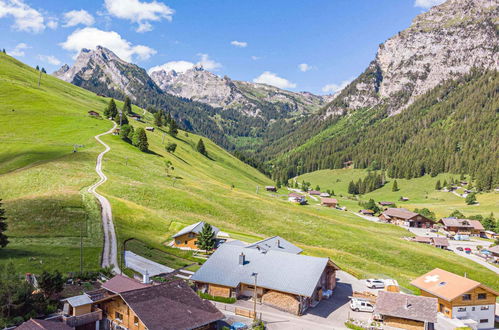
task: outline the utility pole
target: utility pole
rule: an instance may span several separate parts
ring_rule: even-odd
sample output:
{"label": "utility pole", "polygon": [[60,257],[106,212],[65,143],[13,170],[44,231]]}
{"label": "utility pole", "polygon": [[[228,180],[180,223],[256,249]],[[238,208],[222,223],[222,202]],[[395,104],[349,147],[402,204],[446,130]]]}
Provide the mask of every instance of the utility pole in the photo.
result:
{"label": "utility pole", "polygon": [[83,221],[81,221],[80,224],[80,276],[83,272]]}
{"label": "utility pole", "polygon": [[254,298],[254,304],[253,309],[254,315],[253,319],[255,320],[257,319],[256,310],[257,292],[257,277],[258,273],[252,273],[252,276],[254,276],[254,295],[253,300]]}

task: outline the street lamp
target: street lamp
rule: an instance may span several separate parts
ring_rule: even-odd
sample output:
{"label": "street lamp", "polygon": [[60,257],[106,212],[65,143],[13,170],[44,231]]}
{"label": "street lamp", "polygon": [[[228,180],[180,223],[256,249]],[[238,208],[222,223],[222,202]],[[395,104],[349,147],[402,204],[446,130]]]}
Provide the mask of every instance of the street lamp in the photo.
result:
{"label": "street lamp", "polygon": [[256,310],[257,292],[257,279],[258,273],[255,272],[250,275],[254,277],[254,309],[254,320],[258,319],[257,318],[256,314]]}

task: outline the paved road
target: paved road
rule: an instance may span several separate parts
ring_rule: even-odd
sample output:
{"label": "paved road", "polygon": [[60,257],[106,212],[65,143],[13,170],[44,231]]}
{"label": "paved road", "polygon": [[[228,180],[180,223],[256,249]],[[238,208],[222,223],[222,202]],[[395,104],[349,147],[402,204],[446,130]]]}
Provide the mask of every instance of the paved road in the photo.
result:
{"label": "paved road", "polygon": [[102,255],[102,267],[113,266],[113,271],[120,274],[120,270],[118,266],[117,255],[117,245],[116,236],[112,219],[112,215],[111,206],[108,199],[96,192],[96,189],[108,180],[102,169],[102,161],[103,157],[111,148],[100,139],[101,136],[112,133],[118,124],[114,123],[114,126],[108,131],[95,136],[96,140],[105,147],[105,150],[98,155],[95,169],[100,178],[100,180],[88,188],[88,192],[92,193],[99,201],[101,205],[101,215],[103,224],[104,238],[104,247]]}
{"label": "paved road", "polygon": [[130,251],[125,251],[125,263],[126,267],[130,268],[144,275],[147,272],[149,276],[155,276],[162,273],[170,273],[174,271],[174,269],[165,266],[145,258],[134,253]]}
{"label": "paved road", "polygon": [[[268,330],[307,329],[346,329],[344,324],[350,317],[359,320],[369,320],[372,315],[371,313],[359,312],[351,311],[349,305],[350,297],[354,291],[362,291],[377,292],[367,288],[364,281],[356,279],[355,277],[343,271],[337,271],[337,285],[331,298],[321,301],[318,306],[309,309],[304,316],[298,316],[284,312],[263,304],[257,304],[257,310],[258,316],[262,315],[262,319],[266,322]],[[233,309],[234,305],[227,305],[228,312],[225,309],[225,304],[214,303],[226,315],[230,316]],[[235,305],[241,307],[252,310],[254,304],[250,301],[243,301],[239,300]]]}

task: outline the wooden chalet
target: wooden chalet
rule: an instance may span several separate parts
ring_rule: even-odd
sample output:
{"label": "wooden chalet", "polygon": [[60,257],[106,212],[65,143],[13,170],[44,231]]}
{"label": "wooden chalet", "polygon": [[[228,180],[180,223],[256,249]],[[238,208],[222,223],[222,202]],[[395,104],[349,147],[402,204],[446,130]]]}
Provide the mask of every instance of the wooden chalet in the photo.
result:
{"label": "wooden chalet", "polygon": [[316,190],[312,190],[308,191],[309,195],[318,196],[322,195],[321,194],[321,192]]}
{"label": "wooden chalet", "polygon": [[378,204],[384,207],[390,206],[395,204],[394,202],[386,201],[381,201],[377,203],[380,203]]}
{"label": "wooden chalet", "polygon": [[432,228],[435,223],[434,221],[423,216],[419,214],[408,210],[404,208],[388,208],[378,217],[382,221],[402,226],[420,228]]}
{"label": "wooden chalet", "polygon": [[378,319],[382,320],[384,325],[394,328],[413,330],[433,330],[437,321],[437,315],[438,301],[436,298],[404,294],[396,292],[379,291],[377,299],[374,313]]}
{"label": "wooden chalet", "polygon": [[499,295],[496,291],[474,280],[451,273],[437,268],[412,281],[411,284],[420,290],[423,297],[430,297],[438,299],[438,311],[448,318],[461,320],[466,319],[470,319],[476,322],[478,329],[490,329],[494,328],[494,324],[496,305],[496,300]]}
{"label": "wooden chalet", "polygon": [[308,308],[317,304],[323,299],[329,298],[336,285],[336,271],[340,269],[330,259],[307,256],[299,254],[300,249],[288,242],[280,241],[281,247],[277,247],[275,238],[274,244],[270,244],[273,248],[265,248],[265,244],[257,243],[248,246],[239,241],[233,241],[222,245],[201,267],[191,278],[199,291],[208,293],[214,296],[241,298],[257,296],[257,300],[272,307],[297,315],[302,315]]}
{"label": "wooden chalet", "polygon": [[336,207],[338,203],[337,199],[333,198],[321,198],[321,205],[326,207],[335,208],[337,208]]}
{"label": "wooden chalet", "polygon": [[[173,236],[174,240],[172,246],[175,247],[189,249],[198,250],[197,242],[197,238],[202,229],[206,222],[202,221],[185,227],[174,235]],[[220,230],[216,227],[212,226],[212,230],[215,237],[216,237]]]}
{"label": "wooden chalet", "polygon": [[277,192],[277,188],[274,186],[267,186],[265,187],[266,191],[273,192]]}
{"label": "wooden chalet", "polygon": [[485,236],[485,230],[482,224],[478,220],[474,220],[451,218],[443,218],[438,222],[442,224],[445,230],[452,234],[464,235],[479,236]]}
{"label": "wooden chalet", "polygon": [[495,246],[486,248],[490,253],[491,251],[492,256],[497,257],[499,257],[499,245],[497,245]]}
{"label": "wooden chalet", "polygon": [[100,117],[100,114],[98,112],[91,110],[89,112],[88,110],[88,115],[92,116],[93,117]]}
{"label": "wooden chalet", "polygon": [[499,234],[494,232],[494,231],[493,231],[488,230],[484,231],[484,234],[485,238],[491,239],[495,239],[499,238]]}
{"label": "wooden chalet", "polygon": [[363,215],[372,216],[373,216],[375,212],[372,210],[363,209],[358,211],[360,212],[359,213]]}
{"label": "wooden chalet", "polygon": [[433,237],[421,236],[417,236],[411,239],[411,240],[415,242],[432,245],[433,246],[438,247],[436,248],[446,249],[449,247],[449,243],[446,237]]}
{"label": "wooden chalet", "polygon": [[82,295],[66,299],[64,308],[63,323],[78,330],[117,329],[141,330],[170,329],[216,329],[217,322],[225,317],[211,302],[202,299],[191,289],[187,283],[181,280],[176,280],[156,285],[146,285],[123,276],[112,278],[109,285],[104,284],[102,288]]}

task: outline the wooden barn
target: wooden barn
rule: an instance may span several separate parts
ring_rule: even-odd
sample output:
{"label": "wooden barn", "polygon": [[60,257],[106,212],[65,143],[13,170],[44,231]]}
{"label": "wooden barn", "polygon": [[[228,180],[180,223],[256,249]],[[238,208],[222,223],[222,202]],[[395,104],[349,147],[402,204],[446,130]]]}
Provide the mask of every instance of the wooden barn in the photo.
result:
{"label": "wooden barn", "polygon": [[379,219],[382,221],[402,226],[420,228],[432,228],[435,223],[434,221],[423,216],[419,214],[408,210],[404,208],[388,208],[380,215]]}
{"label": "wooden barn", "polygon": [[335,208],[337,208],[336,207],[338,203],[336,199],[334,198],[321,198],[321,205],[326,207]]}

